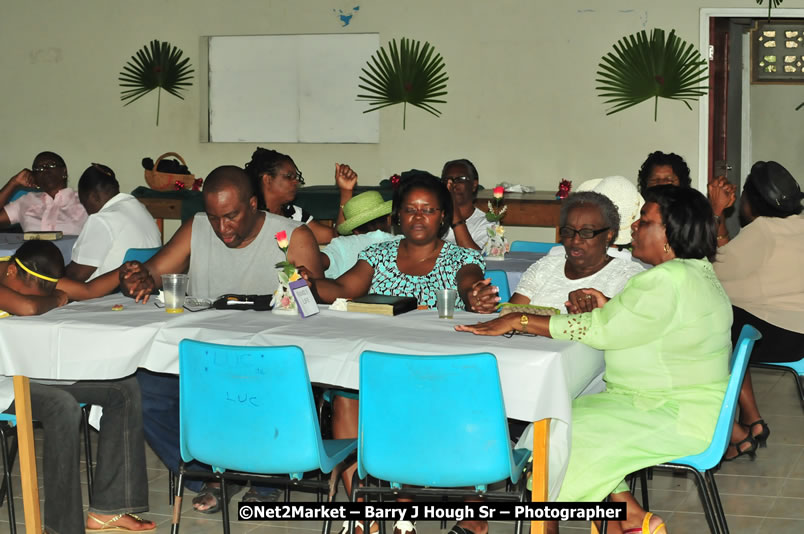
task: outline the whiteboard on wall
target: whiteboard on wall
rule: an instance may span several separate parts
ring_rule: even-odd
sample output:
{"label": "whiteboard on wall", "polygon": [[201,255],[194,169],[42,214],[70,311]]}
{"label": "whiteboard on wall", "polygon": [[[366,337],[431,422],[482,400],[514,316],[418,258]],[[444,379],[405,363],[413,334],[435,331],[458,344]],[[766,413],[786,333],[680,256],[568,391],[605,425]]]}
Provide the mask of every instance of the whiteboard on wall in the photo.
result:
{"label": "whiteboard on wall", "polygon": [[209,142],[379,143],[379,113],[364,113],[368,103],[357,101],[359,77],[362,69],[379,47],[379,34],[342,34],[231,36],[210,37],[208,41],[209,99],[208,103]]}

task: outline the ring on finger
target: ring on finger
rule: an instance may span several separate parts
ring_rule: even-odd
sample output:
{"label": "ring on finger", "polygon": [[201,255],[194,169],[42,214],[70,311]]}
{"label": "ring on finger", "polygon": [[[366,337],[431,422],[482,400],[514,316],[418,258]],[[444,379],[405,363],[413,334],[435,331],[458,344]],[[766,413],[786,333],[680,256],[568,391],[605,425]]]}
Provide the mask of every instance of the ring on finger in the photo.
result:
{"label": "ring on finger", "polygon": [[592,296],[590,295],[586,295],[586,297],[584,297],[588,300],[591,300],[592,298]]}

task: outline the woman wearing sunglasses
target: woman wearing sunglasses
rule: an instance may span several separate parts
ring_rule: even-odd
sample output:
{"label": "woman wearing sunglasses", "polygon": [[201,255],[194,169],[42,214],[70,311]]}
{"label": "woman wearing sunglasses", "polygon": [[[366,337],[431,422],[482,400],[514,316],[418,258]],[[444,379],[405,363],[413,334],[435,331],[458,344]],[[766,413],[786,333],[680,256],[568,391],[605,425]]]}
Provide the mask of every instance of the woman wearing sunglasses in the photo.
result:
{"label": "woman wearing sunglasses", "polygon": [[[253,154],[251,160],[245,164],[245,170],[251,178],[259,201],[259,208],[306,224],[313,232],[318,243],[322,245],[330,242],[337,234],[334,228],[314,220],[313,216],[300,207],[293,204],[299,187],[305,184],[303,176],[290,156],[269,149],[257,148]],[[352,196],[357,180],[357,174],[347,165],[336,164],[335,179],[341,193],[340,200],[341,208],[339,212],[337,223],[343,222],[343,206]]]}
{"label": "woman wearing sunglasses", "polygon": [[[0,228],[19,223],[24,231],[61,231],[65,234],[74,235],[79,234],[88,216],[75,191],[67,187],[67,170],[65,162],[59,155],[52,152],[42,152],[36,156],[31,169],[24,169],[11,178],[5,186],[0,189]],[[27,188],[39,190],[27,193],[13,201],[10,200],[18,190]]]}
{"label": "woman wearing sunglasses", "polygon": [[560,227],[559,232],[564,250],[564,255],[551,253],[531,265],[523,275],[509,302],[516,304],[530,304],[556,308],[566,313],[565,304],[570,293],[579,289],[592,287],[600,291],[608,297],[612,297],[620,292],[630,278],[644,269],[640,264],[629,259],[608,255],[609,247],[618,240],[620,229],[620,216],[616,207],[608,197],[592,191],[573,193],[563,202],[560,215]]}

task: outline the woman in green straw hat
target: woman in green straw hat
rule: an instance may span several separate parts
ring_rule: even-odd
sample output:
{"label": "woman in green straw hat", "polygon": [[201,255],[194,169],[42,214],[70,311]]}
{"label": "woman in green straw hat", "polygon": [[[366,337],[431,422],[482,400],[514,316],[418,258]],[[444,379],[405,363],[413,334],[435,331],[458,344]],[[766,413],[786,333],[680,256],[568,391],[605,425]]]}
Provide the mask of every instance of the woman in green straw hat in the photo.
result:
{"label": "woman in green straw hat", "polygon": [[352,198],[343,207],[345,221],[337,226],[337,231],[341,236],[333,239],[330,243],[321,253],[322,264],[325,269],[325,277],[333,279],[338,277],[356,264],[359,252],[371,245],[393,239],[393,235],[389,233],[392,204],[391,200],[385,201],[378,191],[367,191]]}

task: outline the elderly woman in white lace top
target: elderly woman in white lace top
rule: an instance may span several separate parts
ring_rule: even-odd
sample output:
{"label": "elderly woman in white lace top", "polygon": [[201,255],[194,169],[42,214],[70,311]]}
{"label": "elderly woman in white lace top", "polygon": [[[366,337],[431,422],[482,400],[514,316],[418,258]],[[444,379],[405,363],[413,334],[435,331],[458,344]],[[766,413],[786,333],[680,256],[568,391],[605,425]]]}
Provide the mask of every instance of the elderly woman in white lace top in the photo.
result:
{"label": "elderly woman in white lace top", "polygon": [[583,307],[585,294],[578,290],[591,288],[599,290],[610,298],[621,292],[629,278],[645,269],[639,264],[627,258],[611,256],[608,252],[613,244],[630,244],[630,212],[624,215],[623,226],[617,206],[605,195],[590,190],[571,194],[564,202],[561,209],[559,233],[565,254],[551,253],[531,265],[525,273],[510,300],[513,304],[529,304],[552,307],[567,313],[566,304],[572,301],[572,306],[580,306],[580,311],[585,311]]}

